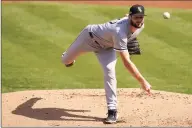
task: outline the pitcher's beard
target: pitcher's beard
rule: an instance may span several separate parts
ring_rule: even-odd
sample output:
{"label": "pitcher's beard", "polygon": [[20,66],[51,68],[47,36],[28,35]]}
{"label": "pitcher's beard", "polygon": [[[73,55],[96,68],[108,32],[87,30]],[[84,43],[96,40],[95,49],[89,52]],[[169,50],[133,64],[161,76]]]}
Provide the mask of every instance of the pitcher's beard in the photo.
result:
{"label": "pitcher's beard", "polygon": [[136,28],[141,28],[141,27],[143,23],[140,23],[140,26],[134,23],[133,22],[131,19],[131,25],[135,27]]}

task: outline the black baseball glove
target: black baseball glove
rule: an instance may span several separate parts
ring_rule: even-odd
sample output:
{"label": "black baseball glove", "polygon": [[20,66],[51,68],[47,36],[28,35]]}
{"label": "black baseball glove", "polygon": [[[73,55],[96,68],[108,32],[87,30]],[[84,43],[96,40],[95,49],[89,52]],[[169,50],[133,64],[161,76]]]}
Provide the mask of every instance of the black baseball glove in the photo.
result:
{"label": "black baseball glove", "polygon": [[127,45],[128,51],[130,55],[140,55],[141,53],[139,46],[140,46],[138,41],[137,38],[134,38],[133,40],[127,43]]}

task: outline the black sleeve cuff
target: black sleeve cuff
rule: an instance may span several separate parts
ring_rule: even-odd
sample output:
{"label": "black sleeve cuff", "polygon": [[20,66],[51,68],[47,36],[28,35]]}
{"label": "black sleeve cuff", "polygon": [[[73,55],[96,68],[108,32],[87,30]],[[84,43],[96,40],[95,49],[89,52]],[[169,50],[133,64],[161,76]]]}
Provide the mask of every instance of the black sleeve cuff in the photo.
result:
{"label": "black sleeve cuff", "polygon": [[129,49],[121,49],[113,48],[114,50],[119,51],[125,51]]}

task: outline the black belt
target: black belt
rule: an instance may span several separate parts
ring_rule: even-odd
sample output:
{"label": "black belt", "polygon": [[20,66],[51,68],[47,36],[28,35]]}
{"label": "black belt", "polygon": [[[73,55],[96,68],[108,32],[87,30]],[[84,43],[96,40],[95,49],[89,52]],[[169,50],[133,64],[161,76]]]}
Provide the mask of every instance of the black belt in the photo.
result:
{"label": "black belt", "polygon": [[[90,37],[93,39],[94,39],[93,35],[93,33],[91,32],[89,32]],[[94,43],[100,44],[95,40],[94,41],[96,42]]]}
{"label": "black belt", "polygon": [[92,32],[89,32],[90,37],[93,38],[94,38]]}

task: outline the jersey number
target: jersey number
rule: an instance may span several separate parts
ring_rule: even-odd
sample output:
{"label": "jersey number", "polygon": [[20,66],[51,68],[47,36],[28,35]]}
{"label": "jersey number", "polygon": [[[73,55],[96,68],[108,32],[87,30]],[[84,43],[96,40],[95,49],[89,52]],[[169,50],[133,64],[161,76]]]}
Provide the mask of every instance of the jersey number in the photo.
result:
{"label": "jersey number", "polygon": [[116,19],[114,20],[113,20],[108,23],[113,24],[114,24],[120,20],[121,19]]}

